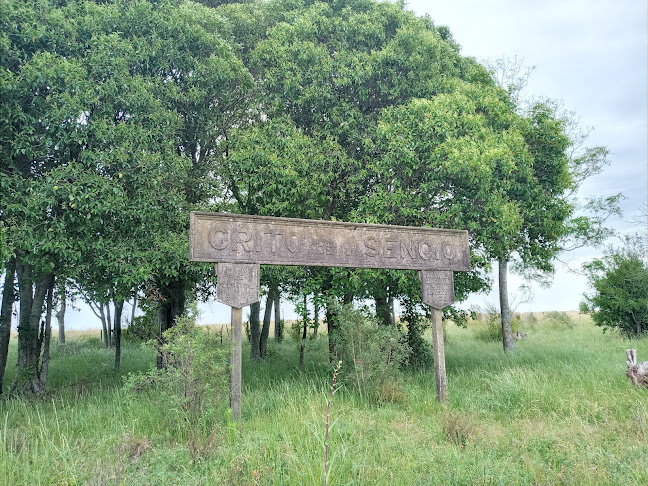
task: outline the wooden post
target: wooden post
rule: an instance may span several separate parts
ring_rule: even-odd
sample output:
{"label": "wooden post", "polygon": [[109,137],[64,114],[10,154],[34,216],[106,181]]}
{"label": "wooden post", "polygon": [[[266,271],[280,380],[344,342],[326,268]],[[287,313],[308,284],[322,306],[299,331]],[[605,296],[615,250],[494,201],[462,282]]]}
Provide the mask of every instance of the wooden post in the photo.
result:
{"label": "wooden post", "polygon": [[447,387],[445,363],[444,341],[442,321],[443,311],[438,309],[431,308],[432,314],[432,331],[433,341],[434,367],[436,386],[436,393],[437,401],[443,403],[447,403],[448,394]]}
{"label": "wooden post", "polygon": [[242,308],[231,307],[231,324],[232,328],[231,341],[230,374],[230,404],[232,412],[232,419],[237,422],[241,420],[241,398],[242,376]]}

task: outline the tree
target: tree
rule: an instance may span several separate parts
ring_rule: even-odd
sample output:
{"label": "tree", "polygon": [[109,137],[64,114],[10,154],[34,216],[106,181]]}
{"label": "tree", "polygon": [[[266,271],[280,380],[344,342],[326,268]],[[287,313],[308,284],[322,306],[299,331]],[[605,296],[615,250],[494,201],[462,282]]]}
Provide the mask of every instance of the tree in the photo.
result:
{"label": "tree", "polygon": [[[191,3],[171,0],[156,3],[119,1],[108,4],[78,1],[58,5],[54,2],[6,2],[2,10],[2,65],[1,81],[3,118],[0,127],[2,166],[0,183],[4,194],[0,211],[4,241],[15,256],[20,298],[18,378],[14,390],[42,392],[46,383],[37,370],[40,353],[47,348],[47,330],[37,331],[46,296],[55,276],[74,279],[103,302],[114,301],[116,323],[120,323],[119,308],[148,280],[155,279],[162,285],[180,288],[164,303],[174,305],[168,315],[182,312],[186,283],[186,250],[187,208],[214,195],[213,180],[206,176],[213,144],[237,115],[237,101],[246,91],[238,89],[249,77],[228,43],[217,33],[224,28],[222,20],[209,9]],[[119,325],[115,325],[116,363],[119,367]],[[191,279],[202,278],[203,267],[190,272]]]}
{"label": "tree", "polygon": [[[218,174],[225,198],[232,202],[228,209],[239,213],[312,219],[325,219],[333,197],[330,187],[338,168],[346,163],[346,154],[332,137],[319,139],[309,136],[300,129],[286,116],[254,123],[231,132],[225,155],[218,164]],[[251,336],[253,337],[251,355],[261,357],[265,357],[265,353],[273,303],[275,312],[275,339],[280,342],[282,335],[279,302],[282,286],[291,285],[295,274],[294,268],[262,268],[262,285],[268,288],[263,326],[259,333],[257,346],[257,315],[260,309],[255,306],[251,308]]]}
{"label": "tree", "polygon": [[514,343],[511,328],[511,314],[507,288],[509,263],[514,262],[515,269],[533,278],[541,278],[553,271],[553,262],[559,259],[559,253],[589,245],[598,246],[613,233],[604,224],[612,214],[619,214],[618,202],[622,194],[604,198],[590,198],[583,202],[578,199],[578,190],[586,179],[601,172],[609,163],[609,150],[604,147],[586,147],[585,143],[593,128],[582,128],[575,113],[564,109],[563,103],[555,100],[527,98],[522,93],[534,68],[525,67],[521,59],[515,58],[484,62],[497,86],[507,92],[513,108],[522,118],[526,127],[522,130],[532,162],[532,177],[516,183],[509,195],[521,208],[522,223],[519,231],[497,241],[496,251],[492,255],[498,262],[500,312],[504,351],[513,351]]}
{"label": "tree", "polygon": [[406,105],[383,111],[378,128],[377,145],[381,154],[370,167],[376,184],[363,202],[362,211],[385,223],[467,229],[470,233],[470,244],[473,257],[473,272],[459,278],[456,286],[459,297],[472,290],[485,287],[478,270],[486,266],[491,255],[497,248],[494,244],[518,233],[522,225],[521,208],[509,197],[517,180],[530,179],[530,158],[518,118],[512,111],[505,94],[487,82],[481,85],[457,80],[452,91],[427,99],[416,99]]}
{"label": "tree", "polygon": [[640,337],[648,334],[648,261],[642,247],[644,235],[636,235],[626,237],[622,248],[609,248],[606,255],[589,263],[584,266],[592,292],[584,294],[585,300],[581,304],[581,311],[590,313],[595,324],[601,327],[618,330],[623,334],[630,337]]}
{"label": "tree", "polygon": [[121,34],[142,49],[134,69],[135,75],[154,77],[158,89],[156,95],[164,107],[179,118],[180,123],[170,140],[176,151],[188,168],[187,176],[180,181],[184,202],[176,207],[178,217],[177,224],[169,228],[169,234],[165,240],[159,242],[160,256],[156,259],[154,283],[161,295],[160,306],[161,333],[173,325],[176,318],[184,312],[187,295],[195,296],[197,283],[205,281],[211,272],[210,267],[192,264],[187,261],[188,243],[186,237],[189,221],[188,212],[193,209],[217,209],[223,200],[221,188],[218,182],[216,164],[225,152],[230,129],[247,123],[254,115],[252,78],[239,58],[237,46],[225,39],[229,36],[229,26],[213,9],[185,1],[143,2],[146,7],[144,13],[136,8],[127,10],[133,18],[125,17]]}
{"label": "tree", "polygon": [[65,344],[65,316],[67,304],[67,294],[65,282],[64,280],[63,283],[59,282],[56,289],[56,299],[58,308],[56,314],[58,329],[58,338],[59,344]]}

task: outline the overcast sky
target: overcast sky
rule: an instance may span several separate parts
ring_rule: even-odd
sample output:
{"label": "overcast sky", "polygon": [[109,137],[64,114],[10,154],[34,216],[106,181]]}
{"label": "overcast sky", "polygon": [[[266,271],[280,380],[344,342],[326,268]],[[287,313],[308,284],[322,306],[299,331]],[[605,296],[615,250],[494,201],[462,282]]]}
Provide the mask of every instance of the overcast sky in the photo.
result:
{"label": "overcast sky", "polygon": [[[547,0],[540,2],[517,0],[456,0],[450,1],[410,0],[406,7],[420,15],[428,14],[438,25],[449,26],[455,40],[462,46],[462,54],[481,60],[519,57],[526,65],[535,67],[525,91],[530,96],[558,99],[579,116],[584,127],[594,127],[588,145],[604,145],[612,151],[611,165],[605,172],[584,184],[581,196],[594,195],[606,196],[623,192],[627,198],[623,203],[624,220],[628,221],[637,215],[640,207],[647,202],[648,173],[647,134],[648,13],[646,0]],[[548,290],[534,285],[534,300],[518,306],[516,311],[576,310],[586,288],[586,279],[569,273],[564,267],[558,267],[553,284]],[[203,306],[203,322],[228,322],[230,309],[216,302]],[[599,255],[600,251],[589,249],[566,256],[572,268],[579,268],[582,263]],[[85,328],[96,319],[90,313],[70,315],[70,327]],[[463,307],[496,302],[496,285],[492,294],[473,296]],[[509,286],[515,306],[516,288],[524,282],[514,275]],[[621,231],[630,231],[633,225],[616,219],[612,224]],[[289,310],[288,304],[283,304],[284,312]]]}
{"label": "overcast sky", "polygon": [[[583,127],[594,127],[587,144],[592,146],[605,145],[612,153],[610,167],[603,173],[584,184],[580,197],[591,195],[607,196],[622,192],[627,198],[622,204],[625,218],[611,222],[618,231],[628,231],[638,228],[626,222],[638,216],[639,208],[647,203],[648,172],[647,133],[648,14],[646,0],[547,0],[540,2],[517,0],[455,0],[451,1],[410,0],[407,7],[420,15],[428,14],[436,24],[449,27],[455,40],[462,46],[462,54],[481,60],[519,57],[526,65],[535,67],[525,91],[527,95],[563,100],[566,108],[579,115]],[[544,290],[534,285],[534,299],[531,303],[518,305],[517,311],[576,310],[586,287],[586,280],[558,266],[552,287]],[[600,254],[599,250],[587,249],[565,257],[574,269]],[[473,296],[469,302],[483,306],[486,301],[497,302],[494,291],[490,296]],[[509,285],[512,294],[523,281],[514,277]]]}

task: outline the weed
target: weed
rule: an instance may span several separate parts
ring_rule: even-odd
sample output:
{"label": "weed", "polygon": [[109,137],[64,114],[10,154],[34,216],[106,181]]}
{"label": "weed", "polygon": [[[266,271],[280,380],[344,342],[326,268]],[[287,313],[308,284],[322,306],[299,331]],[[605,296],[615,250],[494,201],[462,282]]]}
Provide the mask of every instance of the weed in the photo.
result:
{"label": "weed", "polygon": [[164,401],[165,408],[174,411],[185,421],[193,426],[199,421],[209,419],[219,408],[223,408],[227,398],[226,350],[217,344],[217,337],[197,327],[190,317],[180,317],[174,327],[165,332],[165,343],[160,347],[167,367],[163,371],[152,368],[148,371],[130,375],[124,382],[125,389],[132,391],[149,391],[154,389],[158,392],[156,396]]}
{"label": "weed", "polygon": [[103,342],[99,338],[95,337],[85,336],[81,338],[73,340],[68,340],[64,345],[57,342],[56,346],[52,346],[52,357],[55,358],[63,356],[73,356],[105,349]]}
{"label": "weed", "polygon": [[146,452],[151,449],[151,444],[147,436],[136,438],[132,431],[123,437],[120,447],[120,452],[129,462],[137,461]]}
{"label": "weed", "polygon": [[209,459],[215,452],[218,448],[217,437],[222,436],[222,431],[216,426],[211,431],[209,435],[205,437],[200,432],[192,431],[190,432],[186,442],[186,445],[192,460],[192,462],[201,462]]}
{"label": "weed", "polygon": [[455,445],[461,447],[465,447],[468,441],[475,436],[475,427],[471,420],[464,414],[445,412],[442,416],[442,429],[446,440]]}
{"label": "weed", "polygon": [[[519,346],[513,355],[503,357],[500,343],[476,340],[471,323],[469,330],[448,325],[452,344],[446,350],[449,396],[448,407],[442,407],[434,400],[434,374],[428,369],[402,372],[382,384],[374,398],[397,406],[377,406],[350,387],[337,388],[347,363],[338,372],[328,418],[327,482],[338,484],[648,484],[648,414],[646,390],[630,387],[624,374],[624,349],[634,347],[640,356],[648,355],[648,340],[629,341],[615,334],[611,337],[584,317],[574,328],[545,326],[538,314],[538,331],[526,346]],[[154,376],[136,393],[121,386],[121,375],[113,372],[111,351],[81,346],[78,354],[55,357],[51,369],[52,388],[45,399],[0,400],[0,484],[159,484],[322,485],[326,435],[323,413],[330,395],[332,374],[326,338],[311,342],[305,372],[297,372],[295,344],[288,339],[283,344],[272,343],[273,359],[262,363],[243,357],[245,422],[237,425],[227,418],[226,404],[203,397],[204,417],[190,422],[178,399]],[[122,372],[145,372],[155,360],[155,350],[126,342]],[[17,351],[15,339],[10,344],[10,362],[15,362]],[[89,380],[82,395],[77,389],[81,379]],[[215,348],[223,349],[217,336]]]}
{"label": "weed", "polygon": [[21,453],[23,449],[27,447],[28,442],[28,438],[23,429],[17,429],[8,431],[8,436],[4,437],[4,446],[7,453],[17,455]]}
{"label": "weed", "polygon": [[403,406],[407,406],[407,392],[403,385],[398,380],[388,380],[381,383],[380,384],[377,391],[377,399],[379,403],[389,403],[398,404]]}

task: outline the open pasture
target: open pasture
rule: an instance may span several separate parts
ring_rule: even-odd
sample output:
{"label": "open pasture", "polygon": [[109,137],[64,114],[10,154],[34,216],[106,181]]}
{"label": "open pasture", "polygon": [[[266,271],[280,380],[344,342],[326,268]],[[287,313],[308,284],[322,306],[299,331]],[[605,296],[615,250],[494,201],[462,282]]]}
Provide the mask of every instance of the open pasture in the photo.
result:
{"label": "open pasture", "polygon": [[[476,339],[481,322],[470,322],[466,330],[446,323],[449,401],[447,407],[436,402],[433,370],[410,372],[383,394],[385,401],[376,402],[359,395],[350,385],[340,387],[332,397],[328,484],[426,485],[431,484],[648,484],[648,390],[631,387],[625,375],[625,348],[636,347],[639,360],[648,359],[648,341],[629,341],[593,326],[587,317],[572,315],[568,324],[538,316],[522,316],[525,338],[517,342],[514,355],[505,356],[499,343]],[[149,368],[155,361],[154,351],[131,343],[124,346],[121,373],[113,372],[113,353],[104,349],[96,336],[70,334],[68,345],[53,347],[49,392],[44,399],[0,401],[0,484],[245,484],[322,484],[326,406],[332,378],[327,361],[325,335],[308,342],[305,372],[298,371],[298,346],[289,339],[279,345],[271,342],[266,363],[252,363],[244,352],[242,425],[236,425],[220,414],[190,426],[149,394],[129,391],[122,386],[122,374]],[[9,364],[15,362],[15,344],[12,340]],[[11,383],[11,366],[4,383]]]}

